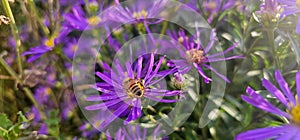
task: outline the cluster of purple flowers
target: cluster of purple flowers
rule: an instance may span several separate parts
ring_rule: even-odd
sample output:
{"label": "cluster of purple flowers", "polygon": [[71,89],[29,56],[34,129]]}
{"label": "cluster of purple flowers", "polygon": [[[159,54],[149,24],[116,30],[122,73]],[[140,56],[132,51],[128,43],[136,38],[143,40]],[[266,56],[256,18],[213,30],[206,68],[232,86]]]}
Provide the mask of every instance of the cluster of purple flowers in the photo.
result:
{"label": "cluster of purple flowers", "polygon": [[[32,21],[37,28],[44,28],[35,35],[38,39],[32,39],[31,34],[22,33],[27,26],[23,27],[20,36],[20,41],[35,47],[31,47],[20,55],[26,58],[27,63],[24,67],[24,75],[20,74],[24,81],[23,86],[29,87],[33,92],[33,97],[39,106],[31,106],[26,116],[33,120],[33,124],[40,134],[49,134],[49,125],[44,122],[45,117],[51,117],[51,110],[62,110],[56,115],[62,120],[73,122],[74,112],[77,103],[72,88],[72,64],[74,53],[81,47],[97,46],[102,41],[106,49],[108,56],[103,56],[92,74],[96,77],[96,82],[91,87],[97,91],[98,95],[84,97],[87,104],[84,109],[90,112],[97,111],[107,111],[111,113],[106,119],[99,121],[98,128],[93,128],[85,121],[78,130],[82,132],[81,136],[91,139],[102,130],[107,129],[107,139],[111,139],[108,130],[110,125],[119,118],[124,119],[123,124],[127,126],[119,129],[114,137],[119,140],[128,139],[147,139],[146,128],[142,132],[140,126],[132,127],[131,123],[136,123],[142,120],[145,116],[144,112],[149,105],[144,102],[149,101],[165,106],[171,106],[186,99],[187,93],[184,76],[194,69],[196,70],[206,85],[214,80],[209,76],[209,72],[213,73],[228,83],[232,80],[210,65],[217,62],[244,58],[244,55],[234,55],[230,54],[240,43],[232,43],[217,53],[212,53],[219,42],[215,27],[210,32],[209,37],[195,24],[195,36],[189,35],[184,29],[174,30],[162,29],[162,32],[171,37],[174,44],[166,46],[170,50],[179,52],[179,59],[168,59],[167,55],[155,54],[159,51],[163,52],[166,50],[157,50],[150,53],[141,55],[134,61],[126,61],[123,65],[119,59],[114,60],[111,58],[121,47],[123,43],[138,34],[150,34],[152,44],[143,44],[146,49],[153,49],[158,42],[151,34],[152,27],[163,23],[163,19],[151,19],[151,17],[164,16],[163,11],[169,0],[156,0],[152,2],[145,0],[138,0],[133,7],[122,5],[119,0],[110,1],[92,0],[62,0],[56,1],[60,7],[58,11],[53,11],[41,21]],[[296,140],[300,138],[300,71],[296,75],[297,96],[295,96],[280,72],[276,70],[275,77],[279,86],[280,90],[268,80],[263,78],[262,85],[287,108],[285,112],[270,103],[251,87],[246,90],[248,96],[242,95],[242,100],[256,107],[286,119],[288,123],[280,126],[270,127],[247,131],[236,136],[235,140],[270,139],[291,139]],[[256,14],[260,16],[260,22],[267,26],[271,23],[287,16],[297,15],[300,11],[300,0],[264,0]],[[205,17],[209,24],[215,25],[221,20],[220,14],[238,6],[240,1],[234,0],[205,0],[201,1],[195,0],[179,0]],[[92,38],[83,46],[78,46],[78,41],[82,33],[87,30],[92,30],[96,28],[105,28],[106,39]],[[117,31],[106,26],[115,23],[120,23],[124,25]],[[153,133],[153,139],[161,138],[158,126]],[[163,79],[171,79],[171,86],[160,84]],[[296,34],[300,34],[300,17],[296,26]],[[9,65],[13,65],[14,55],[6,59]],[[208,43],[202,43],[201,36],[206,36]],[[16,46],[16,42],[10,38],[9,42],[11,46]],[[51,2],[42,0],[40,5],[46,5]],[[111,29],[116,33],[109,34]],[[107,10],[107,14],[100,14]],[[46,71],[37,71],[42,68]],[[162,26],[163,28],[167,28],[166,24]],[[129,60],[133,59],[131,54]],[[33,43],[39,41],[37,45]],[[38,78],[42,80],[34,81]],[[128,133],[128,131],[137,133]]]}
{"label": "cluster of purple flowers", "polygon": [[[113,114],[101,123],[98,129],[104,129],[117,118],[125,118],[124,125],[143,117],[143,101],[147,99],[162,103],[174,103],[178,102],[184,98],[184,92],[181,88],[173,89],[162,88],[158,85],[160,81],[170,75],[175,77],[175,81],[184,84],[181,76],[188,73],[194,66],[207,84],[213,80],[205,74],[204,69],[210,70],[218,75],[227,82],[231,81],[227,77],[217,72],[209,63],[220,61],[242,58],[242,56],[235,56],[224,58],[222,56],[235,48],[238,44],[234,44],[223,52],[210,55],[207,54],[213,47],[217,39],[215,30],[212,30],[208,45],[204,47],[200,41],[195,39],[201,38],[199,30],[197,28],[197,36],[191,37],[185,34],[185,31],[181,30],[178,33],[174,32],[168,34],[184,46],[184,50],[179,49],[179,45],[169,46],[181,54],[181,59],[175,60],[167,60],[165,56],[159,56],[153,53],[146,55],[139,56],[137,62],[127,62],[123,66],[120,62],[116,64],[117,71],[112,70],[108,65],[103,72],[99,71],[95,73],[99,80],[94,87],[101,95],[87,97],[86,101],[93,102],[93,104],[85,107],[86,110],[100,110],[109,109]],[[57,67],[63,66],[67,68],[66,76],[70,74],[71,65],[70,60],[72,60],[78,46],[77,42],[81,32],[99,27],[104,27],[112,22],[140,25],[151,35],[149,24],[159,24],[162,20],[158,19],[154,20],[148,17],[153,17],[162,11],[167,1],[165,0],[158,0],[150,4],[145,1],[138,1],[135,6],[130,8],[122,6],[118,0],[114,1],[116,8],[112,9],[106,16],[100,13],[109,8],[105,8],[108,3],[91,0],[86,2],[80,1],[72,1],[73,6],[67,10],[62,7],[69,5],[70,1],[60,1],[62,8],[60,13],[55,13],[55,17],[60,14],[63,19],[60,27],[53,29],[50,22],[51,15],[45,19],[43,26],[52,32],[43,35],[42,40],[39,45],[31,48],[22,54],[24,56],[29,56],[26,62],[36,64],[38,59],[45,55],[52,60],[56,60],[65,59],[66,61]],[[52,93],[50,89],[57,88],[61,83],[57,81],[58,77],[54,77],[53,82],[46,86],[41,83],[35,93],[38,104],[47,105],[44,109],[49,110],[61,107],[63,111],[61,114],[63,119],[68,119],[71,110],[75,108],[75,103],[74,96],[66,96],[62,95],[64,103],[58,104],[52,103],[49,99]],[[204,10],[210,15],[208,19],[210,23],[218,12],[231,8],[236,4],[232,0],[224,4],[220,1],[205,1],[204,4],[207,8]],[[33,107],[28,115],[34,118],[36,125],[40,127],[40,133],[47,134],[47,124],[38,124],[41,120],[40,114],[37,108]],[[121,41],[112,36],[108,36],[104,44],[113,48],[112,54],[119,49]],[[89,137],[98,131],[94,129],[90,130],[86,130],[86,123],[79,129],[85,132],[86,137]],[[71,81],[64,80],[63,85],[69,86]],[[95,41],[91,39],[90,44],[84,44],[89,48]],[[128,41],[128,35],[124,35],[123,39]],[[87,11],[88,7],[95,11]],[[161,70],[165,68],[165,62],[168,69]],[[197,1],[190,1],[194,3]]]}

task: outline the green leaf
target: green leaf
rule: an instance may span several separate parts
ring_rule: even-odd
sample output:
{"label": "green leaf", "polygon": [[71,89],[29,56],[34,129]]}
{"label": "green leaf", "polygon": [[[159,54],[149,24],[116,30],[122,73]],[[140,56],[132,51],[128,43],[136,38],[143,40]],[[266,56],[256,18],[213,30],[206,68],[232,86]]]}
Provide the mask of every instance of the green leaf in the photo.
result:
{"label": "green leaf", "polygon": [[300,49],[299,44],[289,33],[288,36],[291,42],[291,48],[295,54],[297,63],[300,65]]}
{"label": "green leaf", "polygon": [[12,125],[12,122],[7,118],[6,114],[2,114],[1,112],[0,116],[0,120],[1,124],[0,122],[0,127],[4,128],[5,129],[6,129]]}

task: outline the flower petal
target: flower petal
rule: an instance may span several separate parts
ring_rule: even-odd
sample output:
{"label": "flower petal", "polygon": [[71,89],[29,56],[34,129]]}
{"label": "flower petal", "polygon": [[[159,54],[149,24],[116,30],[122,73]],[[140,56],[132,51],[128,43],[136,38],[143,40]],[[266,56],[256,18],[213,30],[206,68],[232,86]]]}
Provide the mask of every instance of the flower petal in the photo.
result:
{"label": "flower petal", "polygon": [[290,125],[286,125],[284,126],[274,127],[270,127],[262,128],[251,130],[238,134],[235,138],[235,140],[263,140],[272,138],[277,137],[282,133],[289,131],[292,127]]}
{"label": "flower petal", "polygon": [[274,96],[282,103],[288,108],[289,108],[288,102],[286,98],[281,91],[274,86],[271,82],[265,79],[263,79],[262,82],[263,85],[270,93],[271,94]]}
{"label": "flower petal", "polygon": [[115,110],[113,114],[112,114],[106,119],[102,122],[99,128],[101,130],[106,127],[114,120],[122,113],[127,109],[128,109],[128,104],[123,104],[123,105],[116,110]]}
{"label": "flower petal", "polygon": [[285,94],[288,98],[290,102],[292,102],[295,106],[296,104],[296,102],[294,97],[289,87],[288,86],[287,82],[285,80],[281,74],[279,70],[276,70],[275,75],[275,77],[281,89]]}

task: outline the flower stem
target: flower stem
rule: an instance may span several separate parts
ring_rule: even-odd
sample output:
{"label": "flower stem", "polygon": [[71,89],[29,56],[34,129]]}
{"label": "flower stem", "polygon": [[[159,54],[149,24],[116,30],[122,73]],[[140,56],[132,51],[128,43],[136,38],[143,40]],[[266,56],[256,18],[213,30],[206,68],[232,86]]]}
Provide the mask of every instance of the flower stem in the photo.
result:
{"label": "flower stem", "polygon": [[50,34],[50,32],[46,25],[45,26],[42,20],[38,14],[37,10],[38,11],[33,0],[29,0],[28,5],[29,3],[30,10],[30,14],[31,12],[32,16],[36,18],[37,22],[40,26],[43,32],[46,36]]}
{"label": "flower stem", "polygon": [[[33,96],[32,92],[31,91],[28,87],[24,87],[23,90],[25,91],[25,95],[28,97],[35,107],[37,107],[37,108],[39,111],[42,119],[45,120],[46,120],[46,116],[42,110],[41,106],[38,103]],[[7,71],[18,83],[23,84],[21,79],[19,78],[17,74],[5,61],[1,56],[0,58],[0,63]]]}
{"label": "flower stem", "polygon": [[271,49],[275,63],[276,69],[280,69],[280,64],[279,59],[277,55],[274,41],[275,40],[274,33],[274,28],[271,28],[267,29],[267,31],[269,43],[271,47]]}
{"label": "flower stem", "polygon": [[21,76],[22,78],[23,76],[22,59],[20,53],[21,55],[21,40],[19,34],[18,29],[15,22],[14,17],[9,4],[8,0],[2,0],[2,5],[3,5],[6,12],[6,13],[11,21],[10,26],[12,30],[13,36],[16,43],[16,47],[17,61],[19,73]]}

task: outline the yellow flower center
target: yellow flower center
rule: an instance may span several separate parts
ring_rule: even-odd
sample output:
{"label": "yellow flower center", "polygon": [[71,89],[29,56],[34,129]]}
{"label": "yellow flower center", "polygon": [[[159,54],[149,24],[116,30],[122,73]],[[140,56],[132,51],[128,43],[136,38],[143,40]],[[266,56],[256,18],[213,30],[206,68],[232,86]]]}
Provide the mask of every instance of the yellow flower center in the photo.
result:
{"label": "yellow flower center", "polygon": [[195,63],[199,64],[203,62],[206,58],[204,55],[204,51],[195,49],[190,49],[192,50],[188,50],[186,53],[186,58],[189,64],[190,63]]}
{"label": "yellow flower center", "polygon": [[291,115],[294,123],[299,124],[300,124],[300,104],[296,105],[298,106],[293,107],[291,111],[290,112]]}
{"label": "yellow flower center", "polygon": [[53,48],[55,44],[54,41],[55,38],[53,37],[51,37],[45,41],[44,45],[50,48]]}
{"label": "yellow flower center", "polygon": [[133,15],[134,18],[141,19],[143,16],[143,18],[147,17],[148,13],[147,11],[143,10],[139,12],[134,12]]}
{"label": "yellow flower center", "polygon": [[47,95],[50,95],[52,91],[51,90],[50,88],[46,88],[45,91]]}
{"label": "yellow flower center", "polygon": [[95,16],[88,18],[88,23],[93,26],[97,25],[103,20],[99,17]]}
{"label": "yellow flower center", "polygon": [[77,51],[77,45],[74,45],[71,47],[72,51],[75,51],[73,52]]}
{"label": "yellow flower center", "polygon": [[296,5],[299,6],[300,6],[300,0],[296,0]]}

